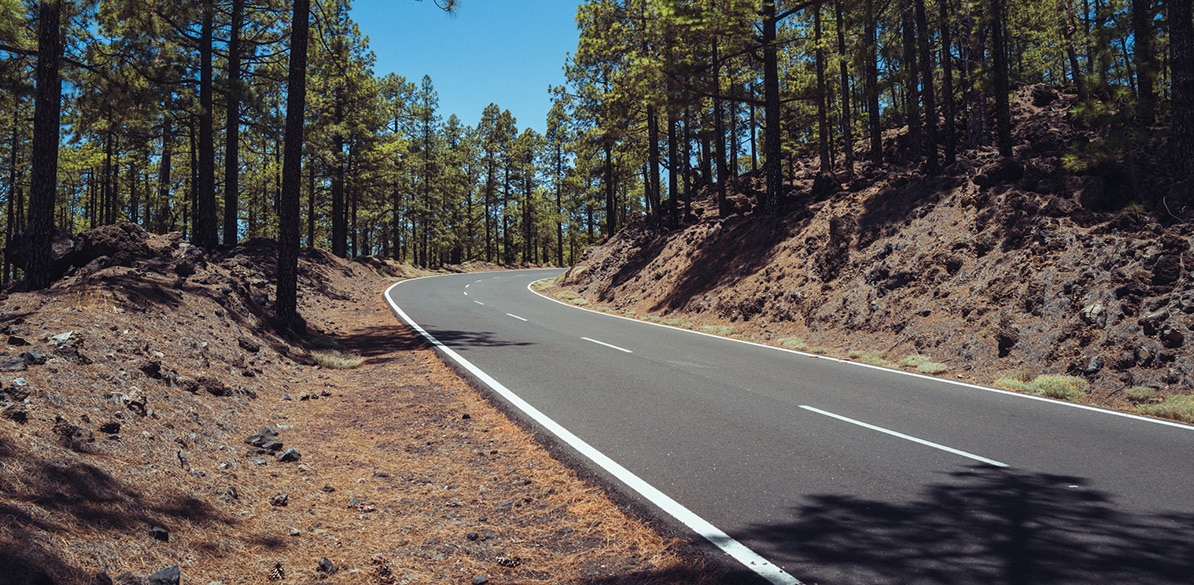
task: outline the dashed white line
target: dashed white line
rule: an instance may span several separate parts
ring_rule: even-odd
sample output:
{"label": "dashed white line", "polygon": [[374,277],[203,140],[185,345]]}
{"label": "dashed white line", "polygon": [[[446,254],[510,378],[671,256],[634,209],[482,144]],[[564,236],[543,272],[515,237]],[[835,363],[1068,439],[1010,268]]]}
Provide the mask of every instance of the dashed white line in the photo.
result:
{"label": "dashed white line", "polygon": [[511,313],[506,313],[507,316],[511,317],[524,322],[528,321],[527,319],[517,315],[515,315]]}
{"label": "dashed white line", "polygon": [[633,351],[628,349],[623,348],[604,342],[586,337],[581,337],[581,339],[603,346],[627,353],[633,353]]}
{"label": "dashed white line", "polygon": [[867,423],[802,404],[800,408],[842,421],[913,442],[951,453],[997,467],[1008,467],[1007,464],[994,460],[908,435]]}
{"label": "dashed white line", "polygon": [[473,302],[476,304],[483,306],[485,304],[479,301],[474,300]]}

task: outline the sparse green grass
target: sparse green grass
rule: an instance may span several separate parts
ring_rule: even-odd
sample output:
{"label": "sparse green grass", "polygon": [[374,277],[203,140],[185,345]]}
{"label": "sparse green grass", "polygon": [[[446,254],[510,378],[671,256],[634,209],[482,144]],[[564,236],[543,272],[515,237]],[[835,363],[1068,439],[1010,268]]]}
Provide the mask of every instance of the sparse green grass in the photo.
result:
{"label": "sparse green grass", "polygon": [[885,359],[885,353],[866,350],[851,350],[849,354],[851,358],[865,364],[889,368],[895,368],[896,364]]}
{"label": "sparse green grass", "polygon": [[1157,391],[1151,387],[1143,386],[1134,386],[1124,390],[1124,395],[1126,399],[1136,404],[1147,403],[1153,401],[1157,395]]}
{"label": "sparse green grass", "polygon": [[623,315],[627,317],[634,318],[637,316],[637,312],[633,310],[628,310],[624,311]]}
{"label": "sparse green grass", "polygon": [[1085,397],[1088,387],[1088,383],[1085,379],[1073,376],[1057,375],[1040,375],[1028,383],[1019,379],[1006,377],[997,379],[995,383],[995,387],[1016,391],[1027,392],[1048,397],[1070,401],[1078,401]]}
{"label": "sparse green grass", "polygon": [[1188,423],[1194,423],[1194,396],[1188,395],[1173,395],[1166,397],[1164,402],[1157,404],[1143,404],[1137,406],[1137,411],[1143,414],[1172,419]]}
{"label": "sparse green grass", "polygon": [[312,357],[317,364],[323,367],[335,369],[352,369],[358,367],[364,362],[364,358],[351,353],[337,350],[329,350],[312,352]]}
{"label": "sparse green grass", "polygon": [[735,331],[734,327],[721,325],[699,325],[699,331],[710,334],[727,337],[733,335]]}
{"label": "sparse green grass", "polygon": [[949,366],[940,362],[933,361],[931,357],[918,354],[911,354],[902,359],[899,364],[905,367],[911,368],[920,373],[929,374],[938,374],[949,370]]}
{"label": "sparse green grass", "polygon": [[809,351],[809,346],[803,339],[796,337],[789,337],[777,340],[780,346],[792,350],[804,352]]}

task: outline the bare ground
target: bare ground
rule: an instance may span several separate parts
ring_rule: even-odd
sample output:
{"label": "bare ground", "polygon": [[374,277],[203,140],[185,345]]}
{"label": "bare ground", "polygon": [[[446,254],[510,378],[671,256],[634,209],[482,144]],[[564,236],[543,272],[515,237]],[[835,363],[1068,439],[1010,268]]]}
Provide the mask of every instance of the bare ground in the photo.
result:
{"label": "bare ground", "polygon": [[[579,478],[441,362],[436,353],[396,321],[380,294],[392,281],[376,273],[407,274],[409,269],[380,262],[348,263],[321,252],[307,252],[301,260],[300,311],[310,326],[304,336],[279,336],[265,322],[272,296],[273,246],[263,241],[205,256],[177,237],[146,235],[133,226],[109,226],[99,239],[120,244],[43,292],[6,294],[0,316],[8,344],[0,362],[2,386],[0,430],[0,584],[141,582],[144,577],[177,564],[184,583],[497,583],[723,583],[727,573],[709,564],[684,540],[666,537],[614,505],[603,490]],[[312,354],[332,350],[363,362],[352,370],[317,366]],[[258,448],[245,442],[267,426],[282,444]],[[278,460],[291,447],[300,455],[294,462]]]}

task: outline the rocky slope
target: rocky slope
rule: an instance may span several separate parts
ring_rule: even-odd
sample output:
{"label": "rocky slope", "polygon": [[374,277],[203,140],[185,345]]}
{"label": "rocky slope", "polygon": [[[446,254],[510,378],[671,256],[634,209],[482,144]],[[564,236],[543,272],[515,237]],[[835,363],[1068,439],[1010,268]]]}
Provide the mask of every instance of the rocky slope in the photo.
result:
{"label": "rocky slope", "polygon": [[410,269],[374,260],[352,264],[313,250],[301,257],[300,310],[310,326],[305,337],[278,336],[268,325],[275,253],[271,243],[259,241],[209,254],[188,246],[178,235],[156,236],[126,224],[84,233],[64,278],[44,292],[7,292],[0,300],[0,492],[0,585],[64,583],[510,583],[719,582],[726,574],[687,554],[685,541],[666,539],[614,506],[604,492],[580,480],[452,372],[422,340],[399,325],[380,295],[389,282],[374,271],[407,274]]}
{"label": "rocky slope", "polygon": [[[1156,136],[1125,157],[1096,156],[1098,145],[1108,146],[1108,131],[1085,126],[1072,111],[1074,97],[1045,87],[1021,89],[1016,105],[1016,155],[1008,160],[989,150],[967,151],[939,178],[897,165],[861,168],[854,177],[817,175],[811,159],[796,164],[794,187],[781,218],[762,218],[745,213],[718,220],[710,191],[694,204],[693,221],[670,233],[640,221],[584,255],[563,282],[574,293],[608,310],[829,354],[910,367],[931,360],[949,369],[941,374],[983,384],[1031,380],[1041,373],[1079,376],[1089,383],[1084,400],[1125,409],[1194,390],[1194,228],[1185,186],[1166,184]],[[748,176],[734,184],[738,209],[749,210],[760,180]]]}

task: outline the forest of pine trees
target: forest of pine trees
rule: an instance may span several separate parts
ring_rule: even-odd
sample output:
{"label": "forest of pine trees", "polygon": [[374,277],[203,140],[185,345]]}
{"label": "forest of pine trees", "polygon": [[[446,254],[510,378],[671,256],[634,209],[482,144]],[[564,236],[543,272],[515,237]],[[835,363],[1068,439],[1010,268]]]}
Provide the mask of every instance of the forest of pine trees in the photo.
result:
{"label": "forest of pine trees", "polygon": [[[1127,129],[1169,132],[1174,179],[1194,171],[1194,33],[1189,0],[588,0],[578,7],[579,46],[565,65],[568,83],[551,91],[555,103],[546,121],[519,121],[495,103],[485,108],[475,128],[440,110],[433,80],[376,74],[370,49],[351,17],[350,0],[310,0],[301,175],[283,181],[283,153],[292,22],[299,2],[276,0],[0,0],[0,222],[7,243],[23,234],[36,245],[56,227],[76,233],[103,224],[134,222],[153,232],[182,231],[194,244],[209,248],[259,237],[279,239],[285,189],[297,189],[300,245],[325,248],[342,257],[373,255],[429,267],[468,261],[568,264],[584,248],[646,213],[670,225],[682,222],[696,190],[716,185],[720,213],[730,213],[726,185],[749,172],[765,179],[756,212],[779,212],[788,160],[797,155],[817,157],[821,171],[849,176],[861,164],[914,163],[930,174],[943,172],[966,150],[987,146],[1012,154],[1009,92],[1022,83],[1068,86],[1081,97],[1080,113],[1095,118],[1113,110]],[[62,81],[58,109],[51,106],[52,66]],[[5,256],[3,281],[21,276]],[[543,135],[530,127],[545,122]]]}

